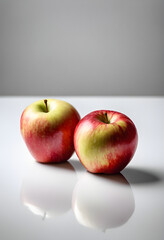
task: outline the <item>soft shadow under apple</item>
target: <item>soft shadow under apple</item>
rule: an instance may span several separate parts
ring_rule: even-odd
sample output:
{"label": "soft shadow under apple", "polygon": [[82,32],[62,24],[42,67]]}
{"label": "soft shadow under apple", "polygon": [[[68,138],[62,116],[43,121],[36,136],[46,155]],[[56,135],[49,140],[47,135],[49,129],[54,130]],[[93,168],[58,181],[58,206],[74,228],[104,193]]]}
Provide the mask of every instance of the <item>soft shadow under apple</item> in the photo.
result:
{"label": "soft shadow under apple", "polygon": [[149,184],[156,183],[161,181],[161,178],[156,174],[158,173],[153,172],[148,169],[144,169],[135,167],[128,167],[126,168],[121,172],[124,176],[129,182],[131,184]]}

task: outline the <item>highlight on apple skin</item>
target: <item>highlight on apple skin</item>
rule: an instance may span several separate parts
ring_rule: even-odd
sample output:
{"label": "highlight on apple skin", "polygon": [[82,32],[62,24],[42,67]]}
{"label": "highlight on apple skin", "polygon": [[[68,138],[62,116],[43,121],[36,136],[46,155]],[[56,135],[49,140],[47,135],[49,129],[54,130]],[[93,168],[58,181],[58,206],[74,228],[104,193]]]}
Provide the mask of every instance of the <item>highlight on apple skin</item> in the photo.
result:
{"label": "highlight on apple skin", "polygon": [[70,104],[64,101],[56,99],[46,99],[37,101],[28,106],[23,112],[21,116],[20,123],[20,128],[22,136],[29,150],[32,155],[38,162],[45,163],[50,163],[63,162],[68,160],[72,155],[74,151],[73,136],[75,128],[80,119],[80,116],[76,109]]}
{"label": "highlight on apple skin", "polygon": [[80,161],[89,172],[94,173],[104,173],[113,174],[118,173],[124,169],[130,161],[134,154],[137,147],[138,141],[138,137],[137,130],[134,124],[130,118],[123,114],[119,112],[107,110],[98,110],[90,113],[80,120],[75,129],[74,136],[74,144],[76,153]]}

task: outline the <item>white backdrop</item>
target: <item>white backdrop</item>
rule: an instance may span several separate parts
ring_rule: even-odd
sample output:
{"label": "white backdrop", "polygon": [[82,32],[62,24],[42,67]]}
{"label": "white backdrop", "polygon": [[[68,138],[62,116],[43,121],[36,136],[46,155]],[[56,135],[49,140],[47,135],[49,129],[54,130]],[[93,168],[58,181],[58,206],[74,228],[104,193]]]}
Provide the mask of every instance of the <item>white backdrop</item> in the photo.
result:
{"label": "white backdrop", "polygon": [[164,0],[71,0],[0,0],[0,95],[114,95],[164,95],[164,4]]}

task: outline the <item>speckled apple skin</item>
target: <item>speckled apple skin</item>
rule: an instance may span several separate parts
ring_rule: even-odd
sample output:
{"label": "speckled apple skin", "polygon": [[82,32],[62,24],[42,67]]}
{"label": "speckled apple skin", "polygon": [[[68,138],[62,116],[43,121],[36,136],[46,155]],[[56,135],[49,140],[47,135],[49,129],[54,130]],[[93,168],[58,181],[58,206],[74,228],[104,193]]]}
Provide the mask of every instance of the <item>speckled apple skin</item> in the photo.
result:
{"label": "speckled apple skin", "polygon": [[[136,150],[138,142],[138,137],[137,130],[134,124],[131,119],[124,114],[115,111],[105,110],[98,110],[90,113],[80,120],[75,129],[74,136],[74,144],[76,153],[80,161],[89,172],[96,173],[104,173],[113,174],[118,173],[125,168],[132,158]],[[105,113],[110,123],[105,123]]]}
{"label": "speckled apple skin", "polygon": [[26,108],[23,112],[21,116],[20,123],[20,128],[22,136],[30,152],[35,159],[39,162],[44,163],[48,163],[63,162],[68,160],[72,155],[74,151],[73,136],[75,128],[80,119],[80,116],[76,109],[70,104],[64,101],[56,99],[47,99],[48,112],[45,111],[45,105],[44,100],[40,100],[33,103]]}

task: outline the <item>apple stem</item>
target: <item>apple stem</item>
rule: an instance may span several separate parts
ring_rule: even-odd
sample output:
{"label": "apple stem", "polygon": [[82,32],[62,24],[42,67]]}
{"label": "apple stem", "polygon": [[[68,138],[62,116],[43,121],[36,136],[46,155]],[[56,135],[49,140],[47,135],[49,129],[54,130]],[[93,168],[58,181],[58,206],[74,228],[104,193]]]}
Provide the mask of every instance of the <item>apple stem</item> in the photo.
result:
{"label": "apple stem", "polygon": [[107,112],[105,112],[105,123],[109,124],[110,122],[108,118]]}
{"label": "apple stem", "polygon": [[44,101],[46,109],[46,114],[48,112],[47,99],[44,100]]}

